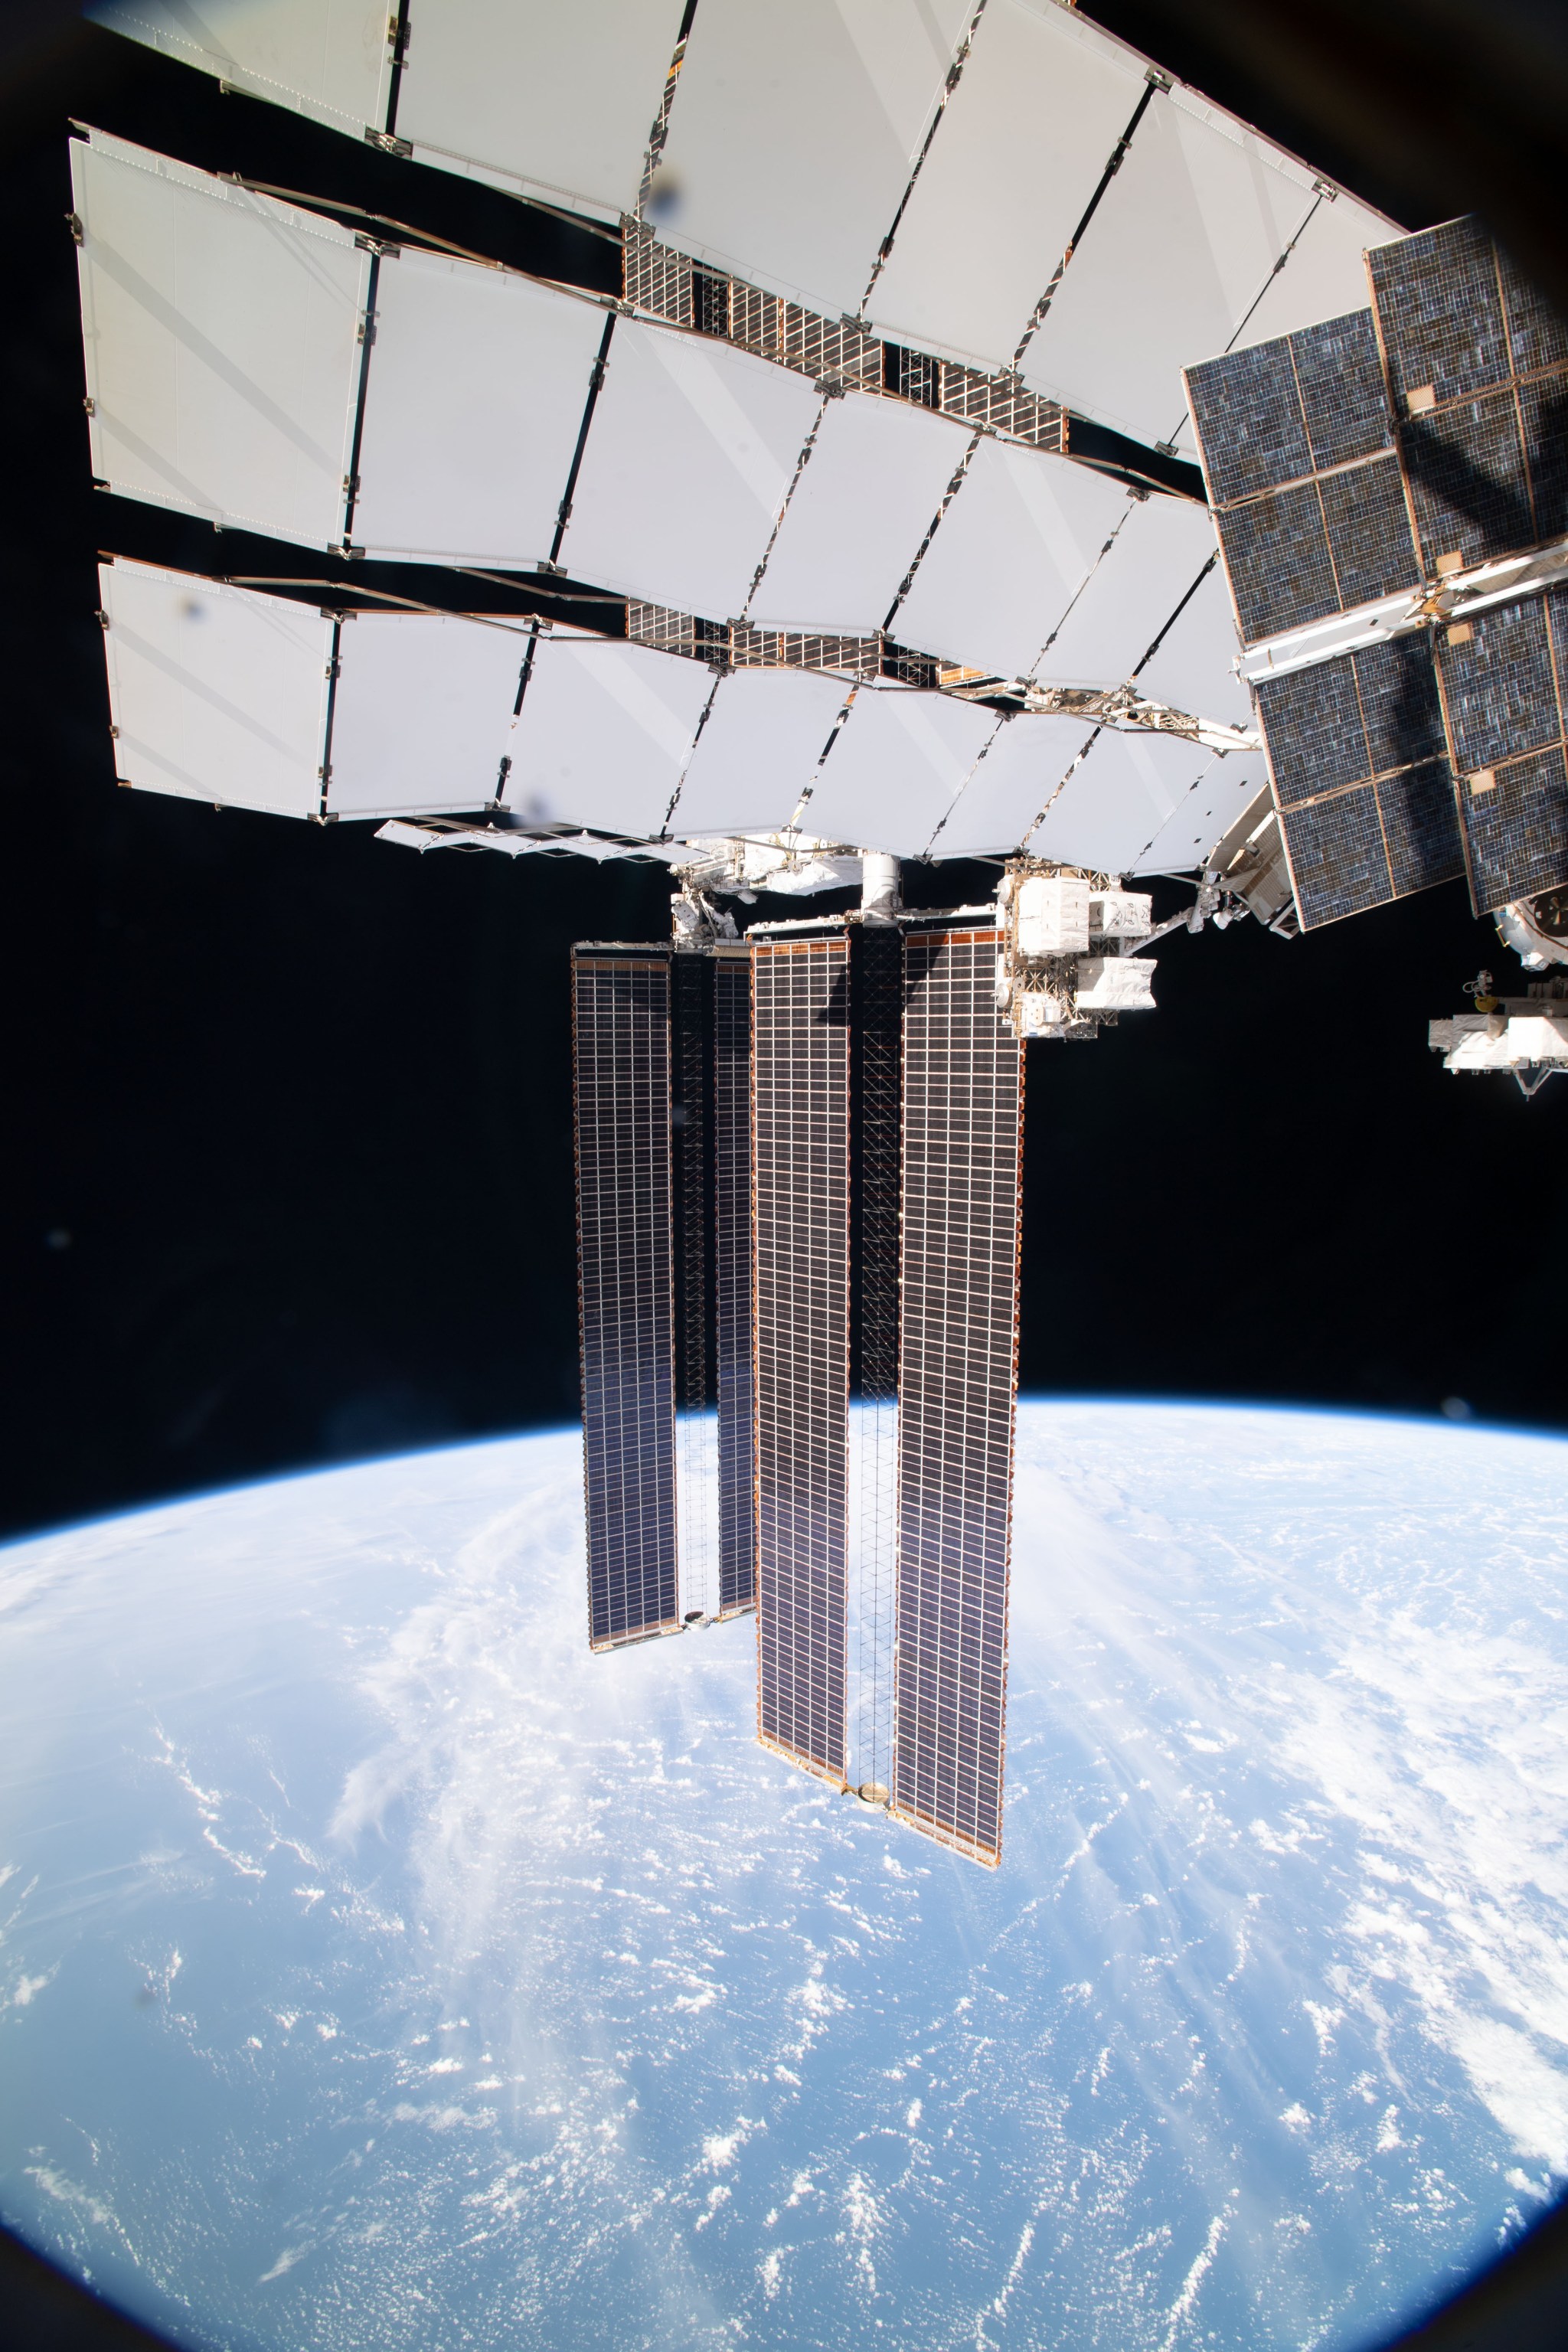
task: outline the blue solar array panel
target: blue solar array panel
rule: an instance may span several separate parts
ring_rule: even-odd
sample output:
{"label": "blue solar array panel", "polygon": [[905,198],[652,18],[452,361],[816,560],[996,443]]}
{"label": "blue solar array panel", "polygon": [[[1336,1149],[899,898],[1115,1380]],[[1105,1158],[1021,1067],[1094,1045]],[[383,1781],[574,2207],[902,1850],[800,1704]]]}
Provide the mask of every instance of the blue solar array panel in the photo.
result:
{"label": "blue solar array panel", "polygon": [[1388,414],[1372,313],[1366,310],[1215,360],[1187,372],[1188,393],[1243,641],[1253,643],[1407,588],[1417,576],[1416,557]]}
{"label": "blue solar array panel", "polygon": [[1430,643],[1422,632],[1257,684],[1257,702],[1303,928],[1313,928],[1458,877],[1465,868]]}
{"label": "blue solar array panel", "polygon": [[1568,530],[1568,323],[1521,276],[1477,219],[1468,216],[1372,251],[1368,257],[1374,313],[1398,434],[1398,445],[1426,572],[1469,567],[1541,544]]}
{"label": "blue solar array panel", "polygon": [[1568,704],[1568,586],[1481,611],[1449,627],[1438,639],[1437,667],[1455,766],[1461,778],[1458,803],[1473,903],[1479,913],[1568,882],[1568,783],[1564,771],[1565,708]]}

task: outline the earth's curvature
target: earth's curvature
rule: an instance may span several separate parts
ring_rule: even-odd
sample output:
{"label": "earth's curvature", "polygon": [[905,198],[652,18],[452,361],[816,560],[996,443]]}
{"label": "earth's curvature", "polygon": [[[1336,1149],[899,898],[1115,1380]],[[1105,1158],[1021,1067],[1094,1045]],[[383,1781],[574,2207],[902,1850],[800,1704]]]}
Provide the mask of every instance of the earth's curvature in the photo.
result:
{"label": "earth's curvature", "polygon": [[1163,1406],[1028,1403],[1020,1413],[1005,1861],[990,1874],[805,1780],[753,1746],[751,1621],[597,1659],[584,1648],[579,1441],[563,1432],[296,1479],[47,1537],[0,1553],[0,2213],[39,2246],[191,2344],[328,2352],[375,2347],[1103,2347],[1109,2352],[1360,2345],[1449,2288],[1568,2172],[1568,1446],[1441,1425]]}

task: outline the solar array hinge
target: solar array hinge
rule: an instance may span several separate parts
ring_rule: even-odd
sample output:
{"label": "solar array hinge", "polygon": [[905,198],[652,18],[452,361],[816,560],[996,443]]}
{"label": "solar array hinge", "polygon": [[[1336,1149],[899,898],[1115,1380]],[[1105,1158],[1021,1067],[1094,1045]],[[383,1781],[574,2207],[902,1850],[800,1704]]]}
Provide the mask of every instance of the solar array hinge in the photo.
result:
{"label": "solar array hinge", "polygon": [[84,226],[79,215],[73,211],[64,216],[73,241],[79,247],[84,243]]}
{"label": "solar array hinge", "polygon": [[411,158],[414,151],[412,142],[394,133],[366,127],[363,134],[364,142],[384,153],[402,158]]}
{"label": "solar array hinge", "polygon": [[362,315],[357,339],[360,345],[374,345],[377,312],[370,310]]}
{"label": "solar array hinge", "polygon": [[1167,93],[1173,89],[1173,77],[1160,69],[1151,67],[1145,71],[1145,81],[1155,90]]}

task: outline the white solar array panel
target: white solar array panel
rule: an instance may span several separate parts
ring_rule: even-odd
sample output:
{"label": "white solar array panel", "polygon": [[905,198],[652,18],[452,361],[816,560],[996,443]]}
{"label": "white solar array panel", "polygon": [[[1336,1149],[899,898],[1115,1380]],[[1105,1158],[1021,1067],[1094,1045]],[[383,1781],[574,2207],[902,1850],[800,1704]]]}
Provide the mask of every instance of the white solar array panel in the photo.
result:
{"label": "white solar array panel", "polygon": [[897,614],[895,625],[900,641],[963,664],[1006,676],[1029,674],[1128,508],[1123,486],[1051,453],[982,439]]}
{"label": "white solar array panel", "polygon": [[994,369],[1010,364],[1037,303],[1042,298],[1145,86],[1142,62],[1085,20],[1047,0],[989,0],[967,59],[868,304],[871,321],[891,338]]}
{"label": "white solar array panel", "polygon": [[922,851],[997,723],[991,711],[937,694],[896,688],[862,688],[820,772],[801,822],[804,830],[820,838],[913,856]]}
{"label": "white solar array panel", "polygon": [[971,439],[970,427],[919,408],[852,392],[826,404],[811,455],[788,505],[748,617],[762,626],[871,635],[880,626]]}
{"label": "white solar array panel", "polygon": [[320,808],[332,625],[312,607],[121,562],[100,570],[117,776],[135,788],[200,801],[305,818]]}
{"label": "white solar array panel", "polygon": [[[1266,288],[1270,293],[1273,333],[1335,313],[1320,310],[1342,275],[1328,244],[1314,243],[1302,265],[1299,308],[1294,256],[1275,279],[1275,266],[1319,204],[1312,173],[1226,114],[1183,89],[1156,94],[1088,227],[1022,364],[1029,386],[1144,442],[1194,446],[1178,372],[1199,352],[1210,356],[1228,348]],[[1363,298],[1348,284],[1348,253],[1344,256],[1347,309]]]}
{"label": "white solar array panel", "polygon": [[847,689],[843,680],[800,671],[760,669],[737,672],[719,684],[712,709],[689,761],[670,824],[678,832],[692,835],[776,830],[787,825],[803,792],[810,785]]}
{"label": "white solar array panel", "polygon": [[722,0],[697,10],[672,110],[661,171],[660,236],[831,318],[857,310],[936,108],[952,55],[973,11],[971,0]]}
{"label": "white solar array panel", "polygon": [[347,232],[298,208],[250,194],[98,132],[70,144],[74,204],[81,226],[79,277],[93,474],[117,491],[226,523],[323,546],[341,537],[369,260]]}
{"label": "white solar array panel", "polygon": [[355,136],[384,127],[391,72],[388,0],[204,0],[199,11],[185,0],[102,0],[87,13],[111,29],[220,78],[247,94],[271,100]]}
{"label": "white solar array panel", "polygon": [[376,292],[376,338],[371,359],[353,538],[373,553],[529,569],[548,557],[581,426],[605,319],[599,305],[552,290],[525,278],[408,249],[381,264]]}
{"label": "white solar array panel", "polygon": [[725,620],[741,614],[821,403],[808,379],[722,344],[624,320],[616,325],[581,467],[561,561],[578,577],[675,609]]}
{"label": "white solar array panel", "polygon": [[413,0],[407,56],[400,89],[397,128],[422,160],[578,209],[615,216],[636,206],[651,132],[661,101],[682,15],[682,0]]}
{"label": "white solar array panel", "polygon": [[713,679],[702,664],[611,640],[545,640],[540,641],[521,711],[504,747],[511,761],[504,795],[505,805],[531,822],[574,822],[597,830],[658,835],[687,761]]}

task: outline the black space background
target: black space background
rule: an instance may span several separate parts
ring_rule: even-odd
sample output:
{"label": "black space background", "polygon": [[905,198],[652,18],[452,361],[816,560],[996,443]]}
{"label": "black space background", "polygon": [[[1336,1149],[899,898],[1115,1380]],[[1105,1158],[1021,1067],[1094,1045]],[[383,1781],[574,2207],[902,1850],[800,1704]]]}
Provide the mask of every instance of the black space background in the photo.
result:
{"label": "black space background", "polygon": [[[5,1118],[0,1171],[5,1307],[0,1526],[13,1530],[310,1464],[570,1419],[577,1408],[566,949],[574,937],[661,935],[668,887],[661,868],[410,854],[349,824],[325,830],[116,790],[92,568],[96,547],[154,552],[132,509],[90,491],[65,140],[73,112],[205,163],[316,187],[341,142],[87,27],[66,26],[8,71],[0,104],[0,261],[4,267],[4,711],[0,735]],[[1288,946],[1246,924],[1161,949],[1157,1013],[1084,1046],[1034,1047],[1028,1055],[1023,1387],[1296,1402],[1426,1412],[1456,1395],[1486,1418],[1568,1425],[1562,1168],[1568,1084],[1527,1105],[1509,1082],[1451,1078],[1425,1047],[1427,1017],[1461,1009],[1460,983],[1484,961],[1517,982],[1518,968],[1454,886]],[[521,208],[456,181],[426,197],[493,246]],[[988,887],[983,868],[909,872],[909,896],[944,904]],[[365,154],[353,163],[401,191],[419,171]],[[1153,47],[1134,10],[1104,6],[1101,19]]]}

